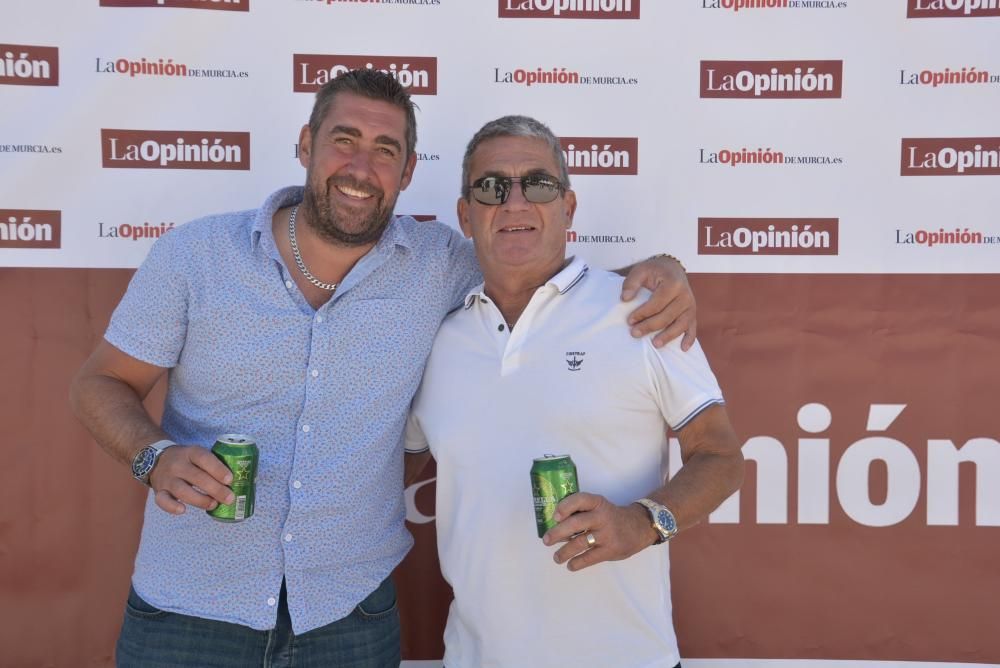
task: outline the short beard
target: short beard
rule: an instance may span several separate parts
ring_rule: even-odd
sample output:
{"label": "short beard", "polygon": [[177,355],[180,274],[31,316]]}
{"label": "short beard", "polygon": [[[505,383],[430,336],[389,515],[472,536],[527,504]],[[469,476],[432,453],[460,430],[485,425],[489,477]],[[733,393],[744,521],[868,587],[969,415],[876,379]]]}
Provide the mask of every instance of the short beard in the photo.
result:
{"label": "short beard", "polygon": [[367,245],[378,242],[392,218],[395,201],[390,202],[386,205],[384,192],[373,193],[378,198],[379,204],[373,212],[361,222],[359,232],[349,232],[340,224],[334,211],[330,205],[329,192],[338,182],[360,190],[371,191],[370,187],[346,177],[331,176],[326,182],[326,190],[319,198],[312,186],[312,181],[307,179],[301,206],[306,214],[306,221],[315,232],[324,240],[339,246],[352,247]]}

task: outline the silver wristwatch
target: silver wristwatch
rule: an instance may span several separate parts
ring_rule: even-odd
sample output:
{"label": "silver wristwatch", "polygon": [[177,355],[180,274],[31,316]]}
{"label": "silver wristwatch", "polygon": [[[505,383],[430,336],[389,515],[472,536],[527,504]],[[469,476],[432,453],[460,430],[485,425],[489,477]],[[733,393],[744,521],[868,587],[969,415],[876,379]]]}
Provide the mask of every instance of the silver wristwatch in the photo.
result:
{"label": "silver wristwatch", "polygon": [[652,526],[660,536],[655,544],[661,544],[671,539],[677,534],[678,530],[675,518],[671,512],[667,507],[648,498],[643,498],[635,502],[644,506],[647,510],[650,516]]}
{"label": "silver wristwatch", "polygon": [[141,448],[133,457],[131,465],[132,473],[136,480],[148,486],[149,484],[149,476],[162,452],[167,448],[177,444],[169,440],[161,440]]}

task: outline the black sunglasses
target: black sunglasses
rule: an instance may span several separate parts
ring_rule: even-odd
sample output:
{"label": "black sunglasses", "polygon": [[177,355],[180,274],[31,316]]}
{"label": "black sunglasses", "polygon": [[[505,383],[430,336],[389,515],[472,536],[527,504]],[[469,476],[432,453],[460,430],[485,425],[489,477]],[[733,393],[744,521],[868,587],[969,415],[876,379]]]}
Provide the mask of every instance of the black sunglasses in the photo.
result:
{"label": "black sunglasses", "polygon": [[466,194],[471,194],[476,201],[486,205],[500,205],[506,202],[516,181],[520,183],[522,193],[528,202],[540,204],[552,202],[565,190],[565,186],[557,179],[550,175],[542,173],[518,177],[494,176],[488,176],[475,180],[471,185],[466,187]]}

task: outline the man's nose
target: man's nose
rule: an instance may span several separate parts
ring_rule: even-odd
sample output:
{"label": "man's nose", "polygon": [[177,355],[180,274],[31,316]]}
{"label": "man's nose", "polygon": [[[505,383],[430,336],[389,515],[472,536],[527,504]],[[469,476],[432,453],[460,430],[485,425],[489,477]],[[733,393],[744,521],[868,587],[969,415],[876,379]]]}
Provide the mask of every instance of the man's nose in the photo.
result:
{"label": "man's nose", "polygon": [[372,157],[368,151],[360,150],[356,150],[351,156],[347,166],[351,174],[358,176],[366,177],[373,172],[372,163]]}
{"label": "man's nose", "polygon": [[531,203],[527,201],[524,195],[521,182],[514,182],[506,200],[502,206],[505,210],[523,210],[530,207]]}

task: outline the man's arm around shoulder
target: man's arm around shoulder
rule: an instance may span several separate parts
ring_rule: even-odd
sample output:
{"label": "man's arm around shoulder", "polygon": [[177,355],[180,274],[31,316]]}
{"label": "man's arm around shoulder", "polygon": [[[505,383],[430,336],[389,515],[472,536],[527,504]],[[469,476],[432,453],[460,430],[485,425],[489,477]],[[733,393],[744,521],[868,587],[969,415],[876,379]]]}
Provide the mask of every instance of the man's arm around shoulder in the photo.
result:
{"label": "man's arm around shoulder", "polygon": [[687,279],[686,271],[680,261],[670,255],[659,254],[640,262],[613,272],[625,277],[622,287],[622,301],[630,301],[635,298],[640,288],[644,287],[652,293],[648,299],[633,310],[628,319],[632,335],[638,338],[657,331],[652,344],[659,349],[683,333],[681,347],[685,352],[695,343],[697,330],[695,298]]}

